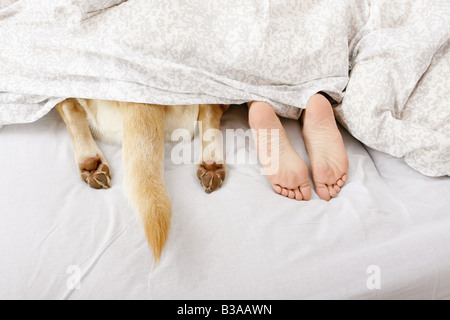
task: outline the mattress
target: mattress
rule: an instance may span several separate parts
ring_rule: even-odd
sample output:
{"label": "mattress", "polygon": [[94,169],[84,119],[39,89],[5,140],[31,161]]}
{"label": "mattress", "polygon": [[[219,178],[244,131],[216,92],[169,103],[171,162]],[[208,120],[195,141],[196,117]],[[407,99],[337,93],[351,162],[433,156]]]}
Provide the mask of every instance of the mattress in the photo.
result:
{"label": "mattress", "polygon": [[[109,190],[92,190],[80,179],[75,165],[70,137],[59,115],[54,111],[32,124],[4,126],[0,133],[0,299],[440,299],[450,299],[450,177],[430,178],[417,173],[402,160],[367,148],[342,129],[350,163],[349,180],[338,197],[329,202],[321,201],[315,193],[310,202],[296,202],[274,194],[266,177],[261,175],[259,163],[229,164],[227,180],[221,190],[210,195],[205,194],[197,180],[195,164],[177,165],[172,163],[170,155],[173,145],[166,144],[165,182],[173,203],[173,216],[171,232],[161,260],[155,264],[137,216],[129,206],[123,192],[123,168],[121,147],[98,143],[112,167],[113,187]],[[223,129],[248,129],[246,108],[235,106],[223,116]],[[284,119],[284,125],[298,152],[308,161],[298,121]],[[226,150],[228,159],[239,152],[247,154],[254,152],[255,146],[251,142]]]}

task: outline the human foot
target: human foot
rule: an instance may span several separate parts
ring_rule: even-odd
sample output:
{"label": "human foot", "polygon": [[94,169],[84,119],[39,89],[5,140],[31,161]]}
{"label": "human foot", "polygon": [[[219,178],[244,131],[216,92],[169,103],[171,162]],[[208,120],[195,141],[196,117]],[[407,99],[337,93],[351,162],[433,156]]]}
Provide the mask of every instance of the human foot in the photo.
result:
{"label": "human foot", "polygon": [[307,150],[310,158],[312,175],[316,192],[321,199],[328,201],[339,193],[344,185],[348,178],[347,173],[349,164],[343,140],[338,128],[330,102],[322,94],[317,94],[309,100],[307,107],[302,116],[303,124],[303,134]]}
{"label": "human foot", "polygon": [[277,115],[269,104],[262,102],[254,102],[249,104],[249,120],[250,126],[253,130],[260,160],[267,176],[272,185],[275,192],[283,196],[300,201],[303,200],[310,200],[311,196],[311,189],[309,181],[307,165],[294,149]]}

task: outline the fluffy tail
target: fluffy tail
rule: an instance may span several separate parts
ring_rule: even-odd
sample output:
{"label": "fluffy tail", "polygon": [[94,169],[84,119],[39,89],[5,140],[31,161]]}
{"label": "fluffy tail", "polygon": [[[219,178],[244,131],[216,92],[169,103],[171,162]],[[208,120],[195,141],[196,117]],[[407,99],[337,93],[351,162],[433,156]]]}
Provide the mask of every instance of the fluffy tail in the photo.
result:
{"label": "fluffy tail", "polygon": [[138,213],[142,221],[148,242],[152,249],[156,262],[160,257],[169,233],[172,211],[170,199],[164,185],[163,175],[164,169],[164,120],[165,110],[163,106],[159,106],[127,103],[121,103],[121,109],[123,117],[124,130],[123,145],[123,153],[125,168],[125,186],[127,195],[132,205]]}

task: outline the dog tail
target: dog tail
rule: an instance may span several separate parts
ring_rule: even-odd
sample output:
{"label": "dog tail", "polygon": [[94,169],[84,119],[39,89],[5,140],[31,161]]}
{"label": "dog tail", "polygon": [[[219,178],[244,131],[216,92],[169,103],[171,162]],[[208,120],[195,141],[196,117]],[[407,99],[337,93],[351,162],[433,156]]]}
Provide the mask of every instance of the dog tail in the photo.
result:
{"label": "dog tail", "polygon": [[160,106],[126,103],[121,103],[121,109],[123,117],[123,155],[125,167],[125,185],[126,193],[132,205],[139,215],[143,224],[147,240],[153,251],[155,261],[159,260],[168,237],[172,212],[171,202],[165,186],[163,177],[164,171],[164,107]]}

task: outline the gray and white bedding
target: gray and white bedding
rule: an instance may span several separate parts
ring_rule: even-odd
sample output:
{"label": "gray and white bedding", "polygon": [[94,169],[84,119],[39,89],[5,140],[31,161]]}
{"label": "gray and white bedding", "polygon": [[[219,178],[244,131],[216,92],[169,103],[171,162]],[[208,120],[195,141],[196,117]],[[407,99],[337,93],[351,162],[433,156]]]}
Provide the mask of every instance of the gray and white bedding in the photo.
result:
{"label": "gray and white bedding", "polygon": [[194,0],[188,2],[180,0],[106,0],[93,2],[86,0],[2,0],[0,7],[0,125],[33,122],[45,115],[60,101],[68,97],[91,98],[160,104],[241,103],[252,100],[271,102],[281,116],[297,119],[309,98],[318,91],[324,91],[337,102],[336,116],[352,135],[370,147],[404,159],[415,170],[430,176],[450,175],[450,92],[448,82],[450,71],[450,4],[448,0],[425,1],[421,0],[216,0],[212,1]]}
{"label": "gray and white bedding", "polygon": [[[207,195],[198,182],[195,165],[175,165],[171,159],[173,145],[166,145],[165,181],[173,206],[172,226],[167,244],[159,264],[155,266],[139,218],[129,206],[123,192],[123,168],[121,148],[99,143],[112,169],[112,189],[100,191],[91,190],[80,178],[73,162],[73,148],[65,124],[54,110],[33,124],[5,126],[0,135],[0,299],[322,299],[450,299],[450,197],[450,177],[431,178],[414,171],[401,160],[365,147],[343,130],[343,136],[350,162],[349,180],[338,196],[330,202],[322,201],[314,192],[309,202],[296,202],[274,194],[267,178],[260,173],[261,167],[257,164],[229,164],[227,181],[218,192]],[[224,115],[222,132],[248,128],[245,108],[233,107]],[[283,119],[286,130],[298,153],[308,162],[298,121]],[[227,151],[227,159],[244,156],[249,160],[256,151],[255,145],[250,141]]]}

